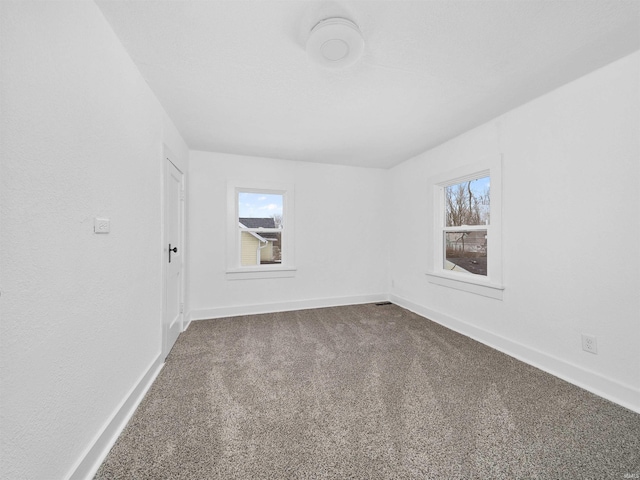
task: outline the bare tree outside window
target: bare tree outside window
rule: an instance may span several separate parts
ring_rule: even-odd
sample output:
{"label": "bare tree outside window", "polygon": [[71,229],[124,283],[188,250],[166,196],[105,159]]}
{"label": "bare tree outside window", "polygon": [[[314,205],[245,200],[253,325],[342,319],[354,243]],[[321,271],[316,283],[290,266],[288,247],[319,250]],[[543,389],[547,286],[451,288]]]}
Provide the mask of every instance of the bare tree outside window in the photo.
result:
{"label": "bare tree outside window", "polygon": [[480,179],[464,182],[445,187],[446,226],[481,225],[488,225],[490,218],[490,190],[489,177],[485,177]]}
{"label": "bare tree outside window", "polygon": [[276,229],[277,228],[282,228],[283,226],[283,215],[281,214],[272,214],[271,217],[274,221]]}

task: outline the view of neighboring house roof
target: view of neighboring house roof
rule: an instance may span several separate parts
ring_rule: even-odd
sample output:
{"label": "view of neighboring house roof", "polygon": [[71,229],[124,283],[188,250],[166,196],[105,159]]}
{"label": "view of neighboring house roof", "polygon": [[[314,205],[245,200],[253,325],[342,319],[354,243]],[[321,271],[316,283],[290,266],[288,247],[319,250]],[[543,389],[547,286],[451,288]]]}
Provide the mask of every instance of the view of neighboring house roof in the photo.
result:
{"label": "view of neighboring house roof", "polygon": [[273,218],[252,218],[240,217],[239,220],[240,223],[247,228],[276,228],[275,222]]}
{"label": "view of neighboring house roof", "polygon": [[[274,218],[252,218],[240,217],[239,220],[240,225],[246,228],[276,228]],[[249,232],[249,233],[263,242],[268,241],[278,241],[278,234],[274,232],[260,232],[259,234],[255,232]]]}

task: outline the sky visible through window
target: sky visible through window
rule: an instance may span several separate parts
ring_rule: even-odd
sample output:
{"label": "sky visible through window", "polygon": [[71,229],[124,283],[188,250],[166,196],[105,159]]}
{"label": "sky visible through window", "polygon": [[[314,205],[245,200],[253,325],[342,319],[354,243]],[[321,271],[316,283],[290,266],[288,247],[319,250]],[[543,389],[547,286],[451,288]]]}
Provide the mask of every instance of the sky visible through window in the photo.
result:
{"label": "sky visible through window", "polygon": [[239,218],[268,218],[275,215],[282,216],[283,208],[283,195],[262,193],[239,192],[238,196]]}
{"label": "sky visible through window", "polygon": [[471,181],[471,189],[474,195],[478,197],[485,194],[488,189],[489,191],[490,185],[490,178],[491,177],[487,176],[482,178],[476,179]]}

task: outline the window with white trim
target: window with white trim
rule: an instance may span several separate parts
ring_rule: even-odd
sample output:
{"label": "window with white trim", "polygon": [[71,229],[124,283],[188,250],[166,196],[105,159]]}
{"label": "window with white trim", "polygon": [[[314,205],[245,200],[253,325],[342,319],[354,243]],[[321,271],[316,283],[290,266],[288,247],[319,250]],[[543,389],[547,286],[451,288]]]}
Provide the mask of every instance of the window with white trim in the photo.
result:
{"label": "window with white trim", "polygon": [[444,216],[443,237],[444,245],[443,266],[445,270],[477,275],[487,276],[488,232],[490,221],[490,175],[483,173],[478,173],[472,178],[443,187],[444,193]]}
{"label": "window with white trim", "polygon": [[228,185],[227,260],[227,279],[256,278],[267,278],[293,276],[295,269],[293,265],[293,190],[292,186],[272,185],[259,186],[232,183]]}
{"label": "window with white trim", "polygon": [[433,228],[433,251],[431,252],[428,273],[430,282],[445,286],[495,298],[501,299],[504,287],[502,283],[501,210],[501,158],[497,156],[430,178],[429,185],[432,201],[430,212]]}
{"label": "window with white trim", "polygon": [[238,226],[240,230],[239,239],[240,262],[241,266],[269,265],[277,265],[282,263],[282,238],[284,230],[283,213],[283,195],[264,192],[250,192],[238,191]]}

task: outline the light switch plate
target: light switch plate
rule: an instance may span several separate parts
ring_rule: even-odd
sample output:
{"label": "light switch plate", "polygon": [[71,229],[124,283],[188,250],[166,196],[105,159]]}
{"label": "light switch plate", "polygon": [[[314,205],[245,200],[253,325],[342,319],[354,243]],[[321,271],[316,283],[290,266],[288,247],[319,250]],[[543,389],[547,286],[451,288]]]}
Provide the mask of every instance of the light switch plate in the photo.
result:
{"label": "light switch plate", "polygon": [[96,217],[94,220],[94,233],[98,234],[99,233],[109,233],[110,231],[110,220],[106,218],[100,218]]}

